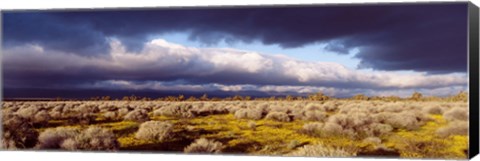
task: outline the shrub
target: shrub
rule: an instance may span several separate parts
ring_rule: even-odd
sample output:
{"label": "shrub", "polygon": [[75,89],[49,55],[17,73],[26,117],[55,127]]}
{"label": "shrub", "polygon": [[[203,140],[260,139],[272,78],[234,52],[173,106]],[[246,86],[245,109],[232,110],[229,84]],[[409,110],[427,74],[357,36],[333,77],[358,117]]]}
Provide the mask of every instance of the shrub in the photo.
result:
{"label": "shrub", "polygon": [[142,123],[139,128],[135,135],[135,138],[139,139],[150,140],[158,141],[162,141],[172,136],[173,130],[173,126],[171,123],[158,121],[148,121],[143,123]]}
{"label": "shrub", "polygon": [[248,117],[248,115],[247,114],[250,109],[238,109],[237,111],[236,109],[234,116],[236,117],[234,118],[241,119],[247,119]]}
{"label": "shrub", "polygon": [[64,117],[62,112],[60,111],[50,111],[49,114],[50,115],[52,119],[58,119],[56,120],[60,119],[64,119],[62,118]]}
{"label": "shrub", "polygon": [[54,128],[48,129],[42,132],[38,138],[39,142],[37,146],[37,148],[44,149],[59,149],[65,140],[74,137],[80,133],[77,129],[62,127],[56,127],[58,128]]}
{"label": "shrub", "polygon": [[318,111],[305,111],[304,114],[303,120],[312,121],[325,121],[328,117],[324,112]]}
{"label": "shrub", "polygon": [[305,110],[323,110],[322,105],[317,103],[310,103],[306,105]]}
{"label": "shrub", "polygon": [[269,108],[270,104],[268,103],[260,103],[255,106],[257,109],[262,109]]}
{"label": "shrub", "polygon": [[98,107],[92,105],[80,104],[81,105],[73,104],[68,104],[68,106],[66,105],[63,112],[62,111],[63,118],[67,118],[70,124],[82,124],[87,125],[95,121],[96,117],[96,113],[99,111]]}
{"label": "shrub", "polygon": [[153,111],[153,116],[162,116],[163,114],[163,110],[162,112],[161,108],[159,108]]}
{"label": "shrub", "polygon": [[118,109],[118,107],[112,105],[104,104],[105,105],[101,105],[97,107],[101,110],[100,111],[104,112],[113,111],[117,111]]}
{"label": "shrub", "polygon": [[273,120],[283,122],[290,122],[291,120],[288,115],[289,114],[287,114],[283,112],[271,112],[267,114],[265,118],[271,120]]}
{"label": "shrub", "polygon": [[388,124],[376,123],[374,123],[370,125],[370,129],[372,130],[373,136],[379,136],[390,133],[393,129],[393,127]]}
{"label": "shrub", "polygon": [[302,120],[304,119],[305,111],[306,110],[295,110],[291,113],[292,115],[294,120]]}
{"label": "shrub", "polygon": [[262,111],[255,109],[251,109],[251,108],[249,109],[241,109],[235,112],[234,116],[238,119],[249,119],[258,120],[262,118]]}
{"label": "shrub", "polygon": [[437,130],[436,133],[438,136],[443,137],[447,137],[453,135],[468,135],[469,129],[469,123],[466,121],[452,121],[454,122],[450,122],[446,127],[442,127]]}
{"label": "shrub", "polygon": [[323,130],[324,124],[319,122],[311,122],[313,123],[308,123],[303,125],[302,131],[306,134],[311,135],[315,135],[319,133]]}
{"label": "shrub", "polygon": [[405,112],[397,113],[382,113],[376,116],[377,121],[391,125],[393,128],[402,129],[413,130],[417,129],[422,125],[424,124],[424,120],[428,119],[420,113],[418,113],[414,111],[403,111]]}
{"label": "shrub", "polygon": [[194,126],[188,125],[184,128],[188,131],[193,131],[197,128]]}
{"label": "shrub", "polygon": [[244,108],[242,108],[237,106],[228,106],[227,109],[229,112],[229,113],[234,114],[239,110]]}
{"label": "shrub", "polygon": [[2,148],[9,149],[16,149],[21,148],[21,149],[34,147],[37,142],[38,132],[34,128],[32,124],[25,119],[21,117],[14,115],[8,116],[3,114],[2,123]]}
{"label": "shrub", "polygon": [[267,114],[270,108],[270,104],[268,103],[259,103],[255,108],[259,110],[260,110],[266,114],[266,112]]}
{"label": "shrub", "polygon": [[363,142],[372,144],[376,145],[380,145],[382,141],[380,138],[376,137],[368,137],[364,139],[363,138]]}
{"label": "shrub", "polygon": [[254,121],[250,121],[247,123],[247,127],[250,129],[255,130],[257,126],[255,122]]}
{"label": "shrub", "polygon": [[373,136],[379,136],[388,133],[393,129],[388,125],[376,122],[375,118],[368,113],[358,112],[353,112],[346,114],[337,114],[330,117],[325,124],[323,128],[323,132],[327,135],[342,135],[349,136],[355,138],[363,138]]}
{"label": "shrub", "polygon": [[[374,121],[373,117],[366,113],[350,113],[347,115],[341,115],[343,116],[339,118],[341,119],[345,119],[345,120],[339,121],[347,124],[342,124],[343,127],[359,129],[361,127],[367,126],[373,123],[374,123]],[[334,121],[336,120],[334,119],[333,119]]]}
{"label": "shrub", "polygon": [[40,109],[36,107],[28,106],[29,107],[24,107],[19,109],[19,110],[16,111],[16,114],[21,117],[28,120],[32,120],[35,115]]}
{"label": "shrub", "polygon": [[66,139],[62,142],[60,146],[62,149],[71,150],[77,150],[76,147],[78,146],[76,142],[73,138],[69,138],[67,139]]}
{"label": "shrub", "polygon": [[79,124],[88,125],[93,122],[94,122],[96,118],[95,114],[91,113],[79,113],[74,116],[70,117],[69,121],[74,124],[78,123]]}
{"label": "shrub", "polygon": [[134,121],[141,122],[148,121],[149,119],[147,111],[143,110],[135,110],[130,112],[124,116],[124,120],[130,121]]}
{"label": "shrub", "polygon": [[77,107],[76,107],[73,109],[76,113],[81,114],[95,114],[99,112],[100,110],[97,105],[90,104],[86,104],[84,103],[82,104]]}
{"label": "shrub", "polygon": [[336,123],[332,122],[328,122],[326,123],[325,123],[322,130],[321,131],[327,135],[340,135],[344,133],[343,127],[340,125]]}
{"label": "shrub", "polygon": [[430,114],[441,114],[443,113],[442,109],[438,106],[429,106],[431,107],[427,107],[423,110],[427,113]]}
{"label": "shrub", "polygon": [[32,119],[32,122],[36,124],[45,125],[46,125],[51,118],[48,112],[44,110],[37,112]]}
{"label": "shrub", "polygon": [[120,146],[120,145],[112,131],[98,127],[89,127],[89,128],[83,131],[79,134],[73,137],[66,139],[60,146],[64,149],[71,150],[118,150]]}
{"label": "shrub", "polygon": [[424,125],[425,123],[429,121],[433,121],[434,119],[430,117],[430,116],[426,114],[421,112],[422,111],[416,110],[412,110],[410,111],[414,114],[413,115],[417,120],[417,121],[420,125]]}
{"label": "shrub", "polygon": [[119,117],[124,116],[130,112],[131,111],[127,108],[120,108],[118,111],[118,115]]}
{"label": "shrub", "polygon": [[15,113],[19,116],[35,124],[45,125],[51,118],[48,112],[39,107],[35,106],[31,106],[27,107],[21,108]]}
{"label": "shrub", "polygon": [[374,119],[375,122],[381,123],[385,123],[387,122],[387,118],[388,120],[390,116],[391,118],[392,113],[390,112],[380,112],[382,113],[377,113],[372,115]]}
{"label": "shrub", "polygon": [[186,153],[220,153],[224,147],[222,143],[216,141],[210,140],[203,138],[202,138],[195,140],[195,142],[194,142],[185,148],[184,151]]}
{"label": "shrub", "polygon": [[444,118],[449,121],[453,121],[457,120],[466,121],[468,120],[468,109],[464,108],[453,108],[447,111],[443,114]]}
{"label": "shrub", "polygon": [[157,116],[159,115],[175,117],[179,117],[188,118],[195,117],[195,115],[190,111],[191,105],[183,104],[179,104],[181,105],[172,105],[163,107],[155,111],[155,112]]}
{"label": "shrub", "polygon": [[405,109],[402,104],[398,103],[389,103],[385,104],[379,107],[382,108],[384,112],[401,112],[405,110]]}
{"label": "shrub", "polygon": [[114,111],[108,111],[104,113],[103,112],[103,117],[107,120],[111,121],[115,121],[120,119],[119,113]]}
{"label": "shrub", "polygon": [[328,112],[333,112],[337,110],[339,105],[340,105],[340,103],[335,101],[329,101],[323,104],[323,109]]}
{"label": "shrub", "polygon": [[289,109],[278,105],[274,106],[270,106],[268,109],[268,112],[281,112],[285,113],[289,112]]}
{"label": "shrub", "polygon": [[190,109],[191,113],[192,113],[196,116],[206,116],[214,114],[225,114],[229,112],[227,109],[222,106],[216,106],[213,104],[207,104],[204,106],[194,106],[192,107],[194,108]]}
{"label": "shrub", "polygon": [[329,147],[322,145],[305,145],[297,150],[286,155],[289,156],[293,156],[312,157],[347,157],[356,156],[356,153],[350,152],[347,151],[339,148],[335,148]]}
{"label": "shrub", "polygon": [[349,125],[349,120],[351,120],[347,114],[337,114],[333,115],[329,118],[327,122],[332,123],[334,123],[343,127],[345,127]]}
{"label": "shrub", "polygon": [[296,148],[301,145],[301,144],[302,143],[297,140],[292,140],[287,144],[287,148],[289,149],[293,149]]}

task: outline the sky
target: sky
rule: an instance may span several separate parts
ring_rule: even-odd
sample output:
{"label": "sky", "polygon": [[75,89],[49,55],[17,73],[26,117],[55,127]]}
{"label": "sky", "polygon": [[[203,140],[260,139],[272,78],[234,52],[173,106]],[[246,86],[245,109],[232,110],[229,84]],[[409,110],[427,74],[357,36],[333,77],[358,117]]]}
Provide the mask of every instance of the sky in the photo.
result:
{"label": "sky", "polygon": [[406,97],[417,91],[429,96],[449,96],[468,89],[467,52],[467,2],[452,3],[393,4],[320,6],[284,6],[201,8],[111,9],[6,11],[2,13],[2,36],[3,89],[5,98],[52,97],[85,98],[104,95],[123,96],[132,95],[154,97],[169,95],[199,95],[206,93],[212,96],[250,95],[259,96],[306,95],[312,93],[321,92],[334,97],[350,97],[357,94],[365,94],[369,96],[397,96]]}

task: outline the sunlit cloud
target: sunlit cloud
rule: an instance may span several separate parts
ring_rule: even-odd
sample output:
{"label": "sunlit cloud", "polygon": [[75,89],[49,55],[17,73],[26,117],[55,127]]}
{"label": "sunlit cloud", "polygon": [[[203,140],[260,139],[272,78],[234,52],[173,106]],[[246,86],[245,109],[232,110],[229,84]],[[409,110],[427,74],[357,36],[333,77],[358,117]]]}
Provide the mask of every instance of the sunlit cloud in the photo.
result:
{"label": "sunlit cloud", "polygon": [[[111,49],[108,56],[100,57],[83,57],[75,54],[52,50],[48,50],[37,44],[29,44],[19,47],[6,49],[4,53],[5,71],[8,77],[7,81],[15,81],[15,76],[23,80],[26,76],[31,81],[45,78],[46,74],[55,78],[61,77],[66,86],[76,87],[80,83],[92,88],[105,88],[114,87],[141,90],[156,90],[165,91],[169,90],[192,91],[228,91],[232,92],[245,91],[273,92],[278,93],[284,92],[302,94],[322,91],[334,95],[344,95],[349,91],[386,95],[408,91],[421,90],[436,96],[436,93],[427,91],[440,91],[438,95],[455,92],[450,89],[440,90],[449,87],[462,87],[467,85],[468,79],[467,75],[463,73],[439,74],[428,74],[424,72],[402,72],[368,71],[351,69],[334,62],[318,62],[298,60],[284,55],[272,55],[230,48],[206,48],[190,47],[168,42],[162,39],[156,39],[146,43],[139,52],[127,51],[122,43],[112,37],[109,42]],[[45,81],[43,85],[47,86],[59,83],[53,79],[51,82]],[[22,73],[25,75],[19,76],[14,73]],[[368,90],[377,90],[382,92],[372,92]]]}

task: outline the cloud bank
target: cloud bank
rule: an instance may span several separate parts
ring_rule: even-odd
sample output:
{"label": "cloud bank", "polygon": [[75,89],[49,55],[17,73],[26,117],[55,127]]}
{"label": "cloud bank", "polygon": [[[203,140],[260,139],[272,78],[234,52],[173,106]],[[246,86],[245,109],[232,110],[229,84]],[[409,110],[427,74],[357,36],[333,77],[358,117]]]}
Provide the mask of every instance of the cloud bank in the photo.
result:
{"label": "cloud bank", "polygon": [[466,88],[468,81],[466,73],[434,74],[428,74],[424,72],[387,72],[350,69],[340,64],[333,62],[314,62],[298,60],[284,55],[271,55],[250,51],[228,48],[202,48],[190,47],[172,43],[162,39],[155,39],[145,43],[138,52],[127,50],[125,45],[117,39],[111,37],[108,42],[111,50],[106,54],[100,57],[92,57],[82,56],[75,53],[49,49],[37,44],[30,44],[4,49],[3,54],[5,88],[24,88],[43,87],[47,88],[110,89],[148,90],[159,91],[202,91],[213,92],[217,91],[230,92],[243,92],[254,91],[273,94],[288,94],[299,95],[321,91],[329,94],[339,96],[348,96],[360,93],[364,93],[373,95],[410,94],[414,91],[424,91],[433,95],[450,95]]}

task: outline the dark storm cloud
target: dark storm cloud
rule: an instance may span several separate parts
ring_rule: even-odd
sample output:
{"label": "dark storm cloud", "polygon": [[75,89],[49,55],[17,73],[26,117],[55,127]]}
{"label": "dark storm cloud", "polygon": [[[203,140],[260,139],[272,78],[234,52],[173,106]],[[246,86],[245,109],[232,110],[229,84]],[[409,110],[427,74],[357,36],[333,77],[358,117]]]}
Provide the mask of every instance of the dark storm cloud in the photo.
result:
{"label": "dark storm cloud", "polygon": [[330,43],[325,48],[343,54],[354,48],[359,48],[360,52],[355,56],[361,60],[360,68],[371,68],[379,70],[407,70],[424,71],[432,73],[466,72],[466,47],[467,7],[466,3],[438,3],[436,4],[408,4],[386,5],[283,7],[218,8],[202,9],[160,9],[85,11],[52,11],[8,12],[4,14],[4,46],[11,46],[27,43],[36,43],[48,48],[76,53],[93,55],[103,53],[109,50],[107,38],[112,37],[119,39],[130,50],[138,52],[151,34],[160,34],[172,32],[190,32],[190,40],[194,40],[209,44],[214,44],[220,41],[233,42],[241,41],[246,42],[260,41],[265,44],[277,44],[284,48],[293,48],[315,43]]}
{"label": "dark storm cloud", "polygon": [[49,48],[86,55],[95,55],[108,52],[107,39],[103,33],[94,29],[90,26],[91,24],[72,21],[66,21],[58,19],[56,16],[40,13],[23,13],[12,12],[3,14],[3,42],[4,47],[19,45],[22,45],[28,43],[38,44]]}

